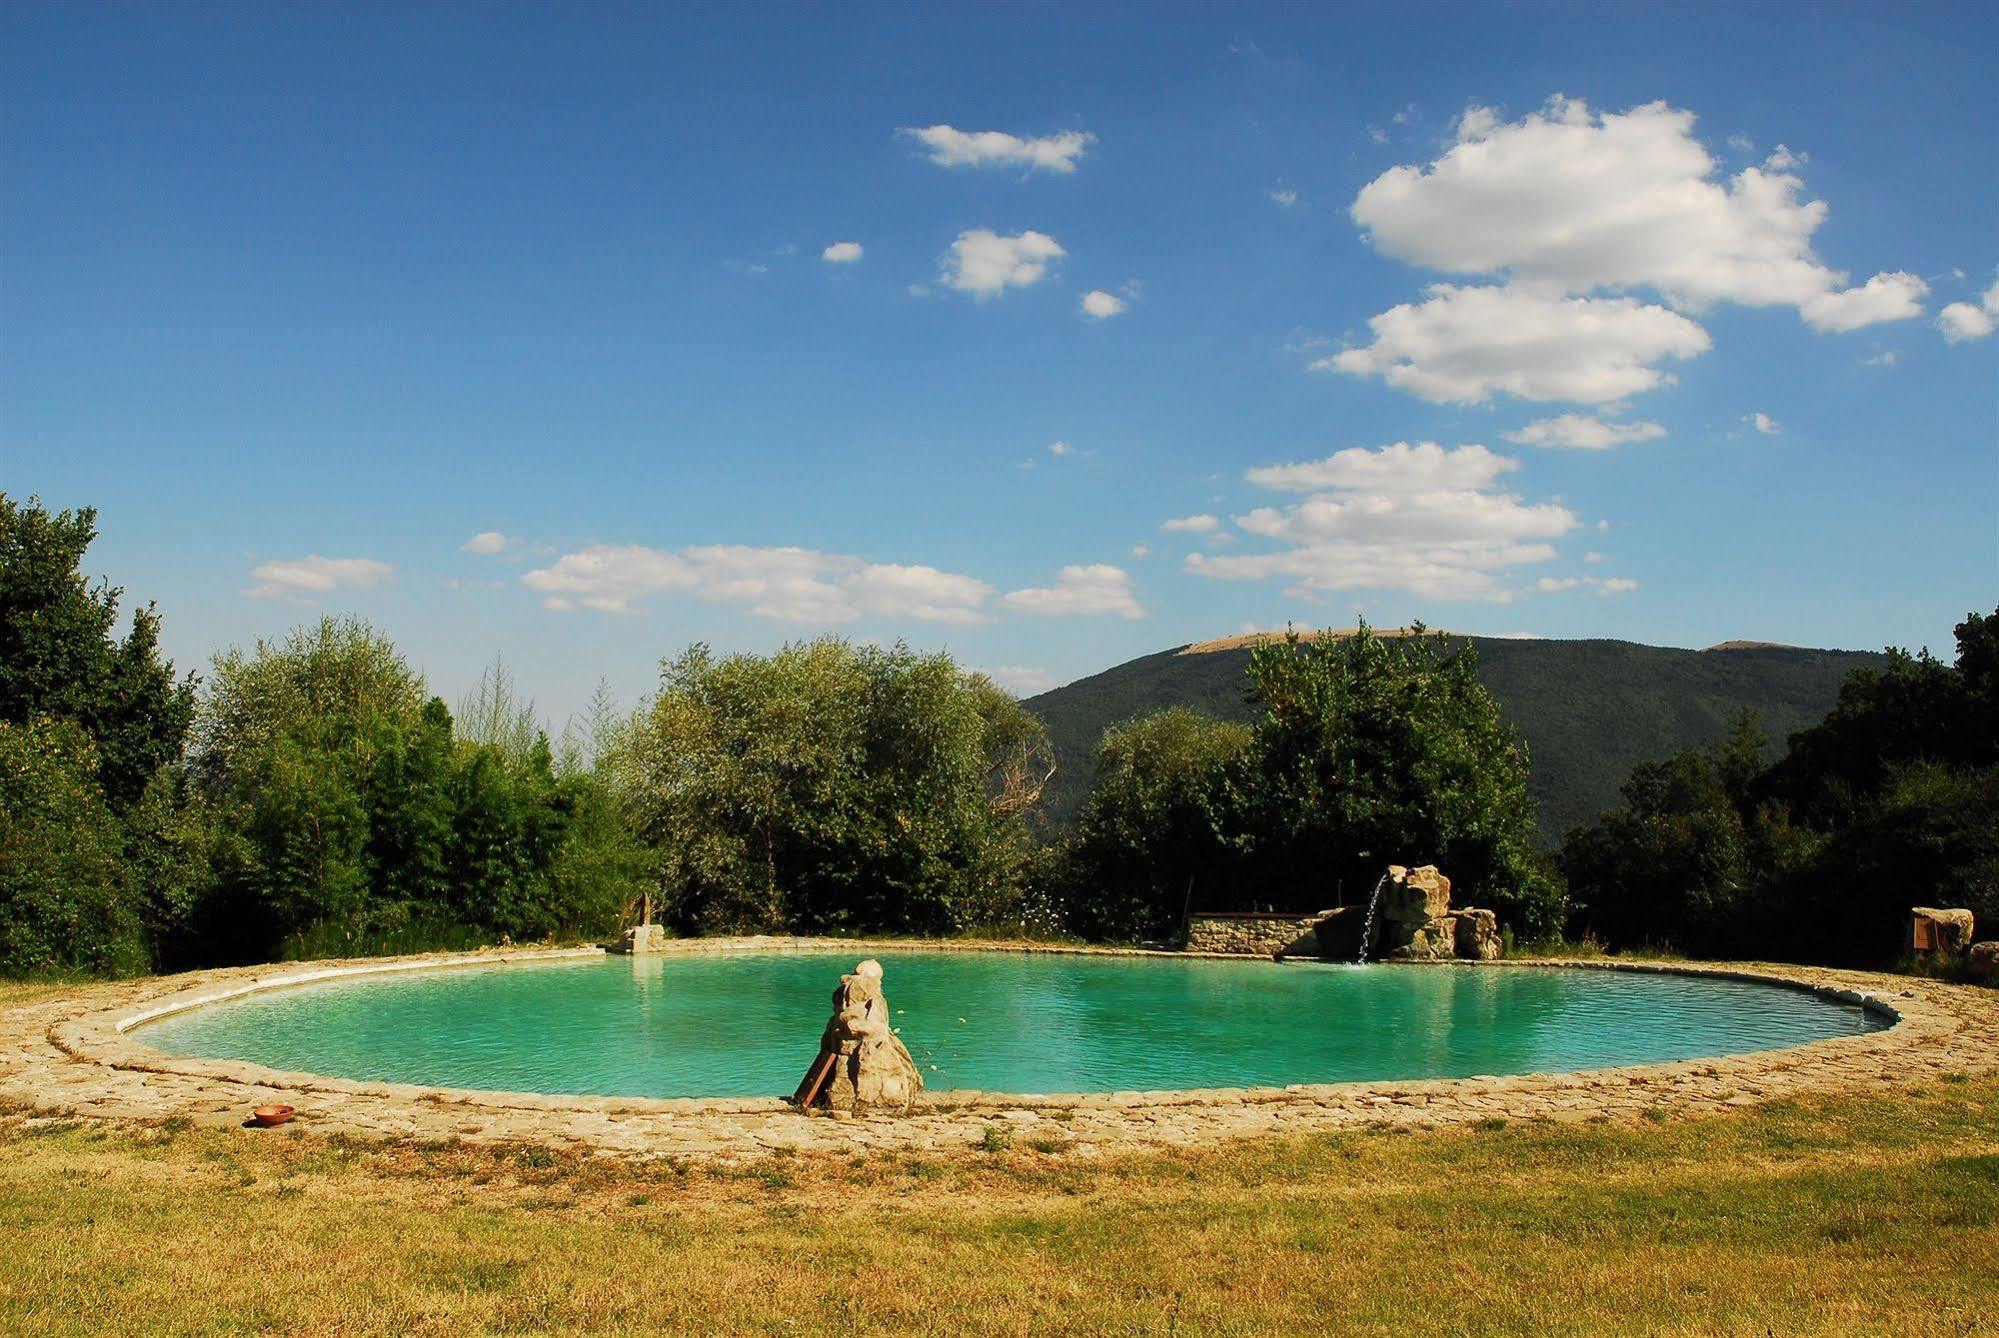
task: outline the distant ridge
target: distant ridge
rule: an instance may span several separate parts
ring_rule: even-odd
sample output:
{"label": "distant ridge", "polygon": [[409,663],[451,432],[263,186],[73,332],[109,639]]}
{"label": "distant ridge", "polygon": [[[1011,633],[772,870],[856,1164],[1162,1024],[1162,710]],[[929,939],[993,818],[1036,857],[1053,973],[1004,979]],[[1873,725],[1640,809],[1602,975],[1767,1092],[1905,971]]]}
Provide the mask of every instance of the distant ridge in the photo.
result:
{"label": "distant ridge", "polygon": [[[1177,655],[1206,654],[1246,648],[1268,641],[1282,641],[1289,633],[1278,631],[1256,631],[1194,643],[1178,648]],[[1318,630],[1297,629],[1296,634],[1301,641],[1310,642],[1329,635],[1336,639],[1346,639],[1358,634],[1358,628]],[[1377,636],[1384,638],[1401,638],[1417,634],[1415,629],[1406,627],[1369,629]],[[1440,629],[1425,628],[1422,635],[1436,635]],[[1459,634],[1445,633],[1451,637]]]}
{"label": "distant ridge", "polygon": [[[1636,764],[1720,739],[1743,707],[1755,709],[1774,746],[1825,716],[1848,672],[1885,663],[1880,653],[1802,648],[1736,640],[1700,651],[1612,641],[1454,637],[1472,643],[1480,656],[1480,677],[1527,744],[1532,763],[1530,790],[1538,805],[1541,838],[1547,843],[1619,802],[1618,789]],[[1047,792],[1046,817],[1056,826],[1068,824],[1092,785],[1095,751],[1107,728],[1174,705],[1227,719],[1250,720],[1255,710],[1243,700],[1250,647],[1283,633],[1249,633],[1176,647],[1134,660],[1025,700],[1048,727],[1059,769]],[[1381,629],[1380,635],[1406,635],[1406,629]]]}

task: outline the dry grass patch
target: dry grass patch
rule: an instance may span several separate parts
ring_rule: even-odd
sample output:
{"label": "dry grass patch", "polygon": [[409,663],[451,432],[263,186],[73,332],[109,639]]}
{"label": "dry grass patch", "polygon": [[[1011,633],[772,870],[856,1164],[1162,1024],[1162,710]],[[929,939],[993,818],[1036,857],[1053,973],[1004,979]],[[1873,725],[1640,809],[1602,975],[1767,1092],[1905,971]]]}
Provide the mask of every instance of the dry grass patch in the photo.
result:
{"label": "dry grass patch", "polygon": [[328,1333],[603,1331],[1303,1332],[1732,1332],[1950,1334],[1976,1332],[1999,1300],[1999,1081],[1973,1079],[1878,1097],[1780,1102],[1729,1116],[1629,1125],[1510,1124],[1422,1134],[1355,1133],[1247,1141],[1178,1153],[1093,1158],[1044,1128],[954,1156],[760,1157],[725,1165],[601,1156],[571,1149],[158,1126],[143,1131],[9,1117],[0,1137],[0,1329],[37,1333],[286,1331]]}

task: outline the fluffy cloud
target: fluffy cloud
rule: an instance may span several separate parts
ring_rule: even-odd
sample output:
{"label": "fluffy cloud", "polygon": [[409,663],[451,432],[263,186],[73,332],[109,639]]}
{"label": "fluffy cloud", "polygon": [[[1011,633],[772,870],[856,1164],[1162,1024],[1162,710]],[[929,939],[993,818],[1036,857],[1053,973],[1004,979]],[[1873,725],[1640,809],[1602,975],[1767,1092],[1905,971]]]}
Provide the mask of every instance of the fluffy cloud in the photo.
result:
{"label": "fluffy cloud", "polygon": [[[1694,134],[1694,114],[1654,101],[1621,114],[1593,112],[1583,101],[1557,96],[1543,110],[1506,123],[1488,108],[1470,108],[1459,123],[1458,142],[1433,163],[1395,167],[1362,188],[1350,211],[1383,252],[1432,269],[1550,283],[1566,292],[1649,287],[1679,306],[1696,307],[1717,301],[1801,307],[1844,286],[1846,276],[1825,266],[1812,251],[1811,238],[1828,214],[1824,202],[1802,198],[1803,182],[1788,171],[1804,160],[1782,148],[1765,163],[1720,180],[1719,164]],[[1855,292],[1874,292],[1831,307],[1855,324],[1822,325],[1839,330],[1900,316],[1912,275],[1881,275]]]}
{"label": "fluffy cloud", "polygon": [[1296,204],[1299,197],[1297,191],[1287,188],[1275,188],[1266,192],[1270,199],[1281,207],[1288,209]]}
{"label": "fluffy cloud", "polygon": [[1982,296],[1978,305],[1967,302],[1954,302],[1947,305],[1940,311],[1937,323],[1948,343],[1960,343],[1987,337],[1999,326],[1999,282],[1995,282]]}
{"label": "fluffy cloud", "polygon": [[857,242],[843,241],[830,244],[822,250],[822,261],[838,264],[846,264],[858,262],[863,256],[863,246]]}
{"label": "fluffy cloud", "polygon": [[961,232],[944,261],[939,280],[946,287],[985,298],[1002,292],[1009,287],[1024,287],[1040,281],[1046,274],[1049,263],[1067,254],[1053,238],[1032,229],[1013,236],[1003,236],[984,228]]}
{"label": "fluffy cloud", "polygon": [[342,589],[367,589],[394,582],[394,569],[390,564],[366,558],[329,558],[314,554],[301,559],[268,561],[255,567],[251,574],[254,584],[243,592],[250,597],[305,600]]}
{"label": "fluffy cloud", "polygon": [[505,552],[520,542],[499,531],[487,531],[476,534],[461,546],[461,551],[481,555],[497,555]]}
{"label": "fluffy cloud", "polygon": [[1211,514],[1203,513],[1169,519],[1162,524],[1162,529],[1169,532],[1208,533],[1218,530],[1220,523],[1219,518]]}
{"label": "fluffy cloud", "polygon": [[991,621],[983,606],[994,590],[981,580],[924,566],[870,563],[856,557],[793,547],[699,546],[669,552],[638,545],[611,546],[600,543],[561,556],[550,566],[525,573],[523,583],[544,596],[544,605],[562,611],[580,606],[606,612],[631,613],[643,599],[665,592],[686,592],[705,602],[742,607],[757,615],[785,621],[818,624],[851,621],[866,616],[958,623]]}
{"label": "fluffy cloud", "polygon": [[1771,416],[1760,410],[1744,417],[1741,421],[1752,426],[1758,433],[1768,436],[1778,435],[1781,430],[1781,424]]}
{"label": "fluffy cloud", "polygon": [[1684,315],[1630,298],[1573,298],[1545,288],[1440,286],[1431,287],[1427,301],[1397,306],[1370,319],[1375,342],[1311,362],[1311,369],[1382,376],[1388,384],[1439,403],[1482,403],[1498,392],[1533,401],[1611,402],[1652,388],[1671,378],[1654,365],[1663,359],[1694,357],[1711,347],[1707,331]]}
{"label": "fluffy cloud", "polygon": [[1880,323],[1918,317],[1923,314],[1922,299],[1929,294],[1929,285],[1916,275],[1904,272],[1878,274],[1862,285],[1842,291],[1829,291],[1805,300],[1800,309],[1806,321],[1819,331],[1844,332]]}
{"label": "fluffy cloud", "polygon": [[1023,137],[999,131],[967,132],[942,124],[923,128],[907,128],[899,132],[921,143],[928,149],[930,161],[941,166],[1018,166],[1066,174],[1075,171],[1076,162],[1096,137],[1085,132],[1067,131],[1040,137]]}
{"label": "fluffy cloud", "polygon": [[1127,308],[1127,303],[1122,298],[1102,290],[1094,290],[1084,295],[1079,306],[1083,314],[1099,320],[1122,314]]}
{"label": "fluffy cloud", "polygon": [[[1421,304],[1404,304],[1373,318],[1374,342],[1312,365],[1383,378],[1390,384],[1436,402],[1478,403],[1498,392],[1526,399],[1601,403],[1653,388],[1669,378],[1656,364],[1706,352],[1707,333],[1684,313],[1718,302],[1792,306],[1818,331],[1844,331],[1920,315],[1928,286],[1914,274],[1886,271],[1857,286],[1816,257],[1811,240],[1828,213],[1792,171],[1807,158],[1781,147],[1762,164],[1728,176],[1694,133],[1694,114],[1657,101],[1620,113],[1597,113],[1581,101],[1557,96],[1542,110],[1510,122],[1490,108],[1472,106],[1458,120],[1456,142],[1432,162],[1392,167],[1360,190],[1349,212],[1378,250],[1416,266],[1497,280],[1492,286],[1437,285]],[[1664,307],[1629,295],[1639,290],[1658,295]]]}
{"label": "fluffy cloud", "polygon": [[1184,565],[1192,573],[1223,580],[1285,579],[1291,597],[1312,598],[1352,590],[1396,590],[1434,599],[1507,601],[1513,594],[1500,579],[1508,568],[1551,560],[1556,552],[1552,542],[1579,526],[1579,519],[1561,504],[1527,502],[1494,486],[1517,462],[1475,445],[1448,450],[1434,443],[1399,443],[1373,450],[1354,448],[1316,462],[1251,469],[1249,480],[1276,491],[1312,491],[1310,496],[1283,506],[1261,507],[1233,519],[1242,532],[1284,545],[1275,551],[1234,556],[1190,555]]}
{"label": "fluffy cloud", "polygon": [[1655,422],[1609,422],[1597,417],[1572,413],[1567,413],[1530,423],[1519,429],[1505,433],[1506,439],[1515,443],[1547,448],[1602,450],[1619,445],[1658,439],[1666,436],[1666,428]]}
{"label": "fluffy cloud", "polygon": [[1322,460],[1252,468],[1244,475],[1250,483],[1273,491],[1312,492],[1327,490],[1363,490],[1395,493],[1444,489],[1475,490],[1488,487],[1504,473],[1517,468],[1517,462],[1474,443],[1451,451],[1434,442],[1396,443],[1376,449],[1348,448]]}
{"label": "fluffy cloud", "polygon": [[1113,564],[1063,566],[1052,587],[1019,589],[1008,593],[1000,601],[1005,607],[1026,614],[1050,616],[1115,614],[1129,620],[1145,617],[1145,612],[1134,594],[1128,574]]}

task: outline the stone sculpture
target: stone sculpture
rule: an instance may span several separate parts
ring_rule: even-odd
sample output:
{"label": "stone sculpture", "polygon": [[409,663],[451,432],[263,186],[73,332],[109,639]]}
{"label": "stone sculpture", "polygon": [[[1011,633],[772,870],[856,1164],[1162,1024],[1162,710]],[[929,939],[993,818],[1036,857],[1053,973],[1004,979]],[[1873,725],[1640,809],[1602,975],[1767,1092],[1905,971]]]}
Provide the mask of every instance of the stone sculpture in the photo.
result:
{"label": "stone sculpture", "polygon": [[[871,959],[860,962],[852,974],[843,975],[832,999],[833,1013],[822,1036],[819,1059],[800,1092],[800,1102],[809,1108],[848,1113],[875,1111],[907,1112],[923,1082],[915,1062],[889,1023],[890,1013],[883,991],[881,964]],[[830,1072],[822,1075],[819,1069],[830,1063]]]}

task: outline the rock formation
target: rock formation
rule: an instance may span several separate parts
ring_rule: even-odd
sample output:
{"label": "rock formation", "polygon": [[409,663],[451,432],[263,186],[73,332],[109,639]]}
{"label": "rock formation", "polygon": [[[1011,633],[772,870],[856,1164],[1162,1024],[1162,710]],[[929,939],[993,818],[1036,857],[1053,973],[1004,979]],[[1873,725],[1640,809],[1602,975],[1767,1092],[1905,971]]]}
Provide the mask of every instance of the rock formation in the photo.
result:
{"label": "rock formation", "polygon": [[822,1036],[819,1063],[831,1060],[831,1073],[806,1100],[815,1108],[856,1113],[879,1111],[906,1112],[923,1084],[915,1062],[890,1026],[890,1013],[882,987],[882,967],[871,959],[860,962],[852,974],[843,975],[832,999],[833,1013]]}
{"label": "rock formation", "polygon": [[1465,907],[1453,912],[1450,907],[1451,881],[1433,865],[1414,867],[1390,866],[1379,910],[1378,942],[1370,951],[1376,958],[1398,960],[1496,960],[1502,951],[1495,912]]}
{"label": "rock formation", "polygon": [[1922,955],[1955,956],[1964,952],[1972,943],[1975,929],[1973,913],[1967,909],[1941,909],[1926,907],[1913,907],[1910,913],[1908,948]]}
{"label": "rock formation", "polygon": [[1999,940],[1974,943],[1967,951],[1965,960],[1968,973],[1976,980],[1989,981],[1999,981]]}

